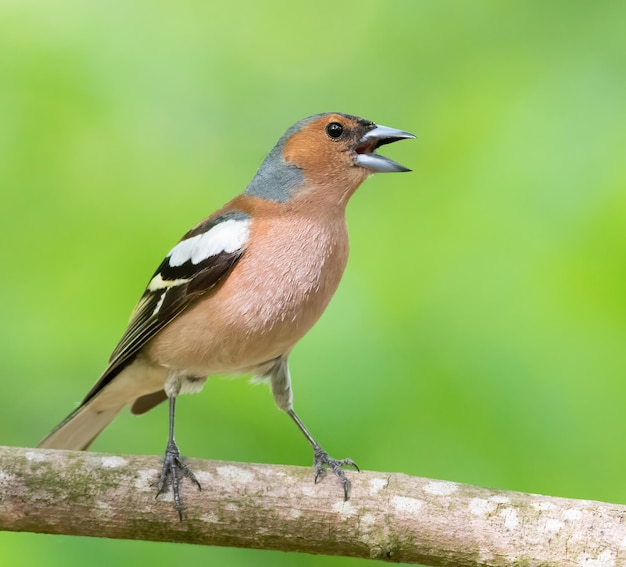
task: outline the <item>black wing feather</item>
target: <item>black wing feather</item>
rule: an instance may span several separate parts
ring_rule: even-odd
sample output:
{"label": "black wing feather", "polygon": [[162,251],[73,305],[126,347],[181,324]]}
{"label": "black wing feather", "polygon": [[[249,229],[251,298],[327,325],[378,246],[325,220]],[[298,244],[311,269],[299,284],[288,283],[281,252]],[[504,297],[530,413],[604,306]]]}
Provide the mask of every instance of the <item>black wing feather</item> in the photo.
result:
{"label": "black wing feather", "polygon": [[[128,327],[112,354],[108,366],[82,402],[84,404],[92,398],[114,378],[126,365],[130,363],[145,344],[174,319],[199,297],[213,288],[226,277],[244,253],[245,247],[231,252],[221,252],[193,265],[191,260],[173,268],[169,263],[169,256],[165,258],[152,278],[160,274],[165,282],[180,282],[175,285],[161,287],[153,290],[148,287],[142,296],[133,313]],[[185,235],[182,241],[207,231],[220,222],[234,218],[238,220],[249,217],[243,213],[236,211],[203,222]]]}

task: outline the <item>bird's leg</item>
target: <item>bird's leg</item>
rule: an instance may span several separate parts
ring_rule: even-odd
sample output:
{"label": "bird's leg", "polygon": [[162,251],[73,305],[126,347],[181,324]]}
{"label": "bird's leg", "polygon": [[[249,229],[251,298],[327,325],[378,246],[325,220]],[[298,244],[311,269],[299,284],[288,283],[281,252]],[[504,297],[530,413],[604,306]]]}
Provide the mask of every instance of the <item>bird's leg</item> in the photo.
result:
{"label": "bird's leg", "polygon": [[311,445],[314,451],[315,482],[317,483],[325,474],[327,468],[331,469],[339,479],[343,487],[345,500],[349,500],[351,484],[342,468],[344,466],[352,466],[359,472],[359,468],[351,458],[338,460],[331,457],[312,436],[293,409],[293,400],[290,376],[287,361],[287,354],[271,361],[271,365],[266,371],[266,375],[270,377],[272,392],[277,405],[291,417]]}
{"label": "bird's leg", "polygon": [[175,507],[182,522],[182,516],[183,506],[180,491],[181,474],[190,479],[201,491],[201,485],[193,473],[184,462],[174,438],[175,405],[176,399],[176,395],[169,397],[169,433],[168,442],[157,487],[157,497],[167,491],[169,483],[171,484]]}
{"label": "bird's leg", "polygon": [[326,468],[330,468],[340,480],[344,490],[344,500],[349,500],[351,484],[342,467],[347,466],[354,467],[358,472],[360,469],[352,459],[348,458],[339,460],[331,457],[319,444],[312,436],[301,420],[293,410],[292,408],[286,411],[297,425],[311,445],[314,451],[315,484],[326,474]]}

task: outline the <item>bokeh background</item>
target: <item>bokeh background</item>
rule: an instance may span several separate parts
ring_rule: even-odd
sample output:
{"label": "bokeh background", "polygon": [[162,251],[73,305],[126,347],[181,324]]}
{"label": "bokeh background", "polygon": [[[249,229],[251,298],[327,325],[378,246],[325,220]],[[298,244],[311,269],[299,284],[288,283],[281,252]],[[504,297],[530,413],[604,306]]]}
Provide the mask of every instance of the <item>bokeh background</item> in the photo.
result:
{"label": "bokeh background", "polygon": [[[352,457],[363,467],[544,494],[626,503],[626,99],[626,4],[581,2],[419,1],[272,2],[0,0],[0,239],[2,246],[0,341],[0,444],[31,446],[72,409],[97,378],[149,276],[177,239],[194,223],[242,190],[282,131],[302,117],[322,111],[344,111],[416,133],[419,139],[385,148],[384,153],[413,168],[414,173],[374,177],[365,183],[348,207],[352,252],[346,275],[325,316],[291,355],[297,411],[331,454]],[[310,464],[310,449],[290,420],[276,409],[267,387],[215,378],[200,395],[181,399],[176,434],[185,455],[266,463]],[[0,533],[2,565],[152,564],[303,565],[355,566],[365,561],[258,551],[22,534]],[[140,418],[121,415],[94,444],[95,450],[161,455],[166,439],[166,406]]]}

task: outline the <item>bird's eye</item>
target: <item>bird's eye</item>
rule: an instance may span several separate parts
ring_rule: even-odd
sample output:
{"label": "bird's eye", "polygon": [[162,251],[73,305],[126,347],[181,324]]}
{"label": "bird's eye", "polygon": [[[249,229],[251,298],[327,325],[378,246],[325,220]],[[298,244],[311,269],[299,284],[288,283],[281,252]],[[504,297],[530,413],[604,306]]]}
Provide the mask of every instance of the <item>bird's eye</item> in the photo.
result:
{"label": "bird's eye", "polygon": [[327,125],[326,132],[330,138],[336,139],[342,135],[344,128],[340,123],[332,122]]}

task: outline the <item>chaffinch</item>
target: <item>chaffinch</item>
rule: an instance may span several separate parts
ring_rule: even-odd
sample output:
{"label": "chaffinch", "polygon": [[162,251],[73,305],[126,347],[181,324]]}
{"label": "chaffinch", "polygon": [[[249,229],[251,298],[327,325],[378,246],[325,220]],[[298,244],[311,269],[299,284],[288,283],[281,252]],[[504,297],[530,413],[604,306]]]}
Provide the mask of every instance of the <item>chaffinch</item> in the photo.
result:
{"label": "chaffinch", "polygon": [[210,374],[251,374],[270,383],[276,404],[292,418],[313,448],[316,482],[329,467],[341,481],[346,500],[349,495],[350,483],[341,467],[348,465],[359,469],[351,459],[334,460],[316,441],[294,411],[288,361],[291,350],[321,316],[338,285],[347,261],[349,244],[345,215],[346,202],[372,172],[403,172],[411,170],[374,152],[381,145],[413,137],[410,133],[375,124],[359,117],[338,113],[326,113],[305,118],[288,129],[268,155],[245,191],[186,233],[164,259],[149,282],[106,369],[78,407],[38,445],[43,448],[85,450],[124,407],[130,404],[132,413],[140,415],[168,398],[169,402],[169,437],[158,485],[158,495],[172,486],[175,506],[182,520],[181,477],[186,476],[200,488],[199,482],[181,458],[174,436],[175,405],[178,394],[199,392]]}

